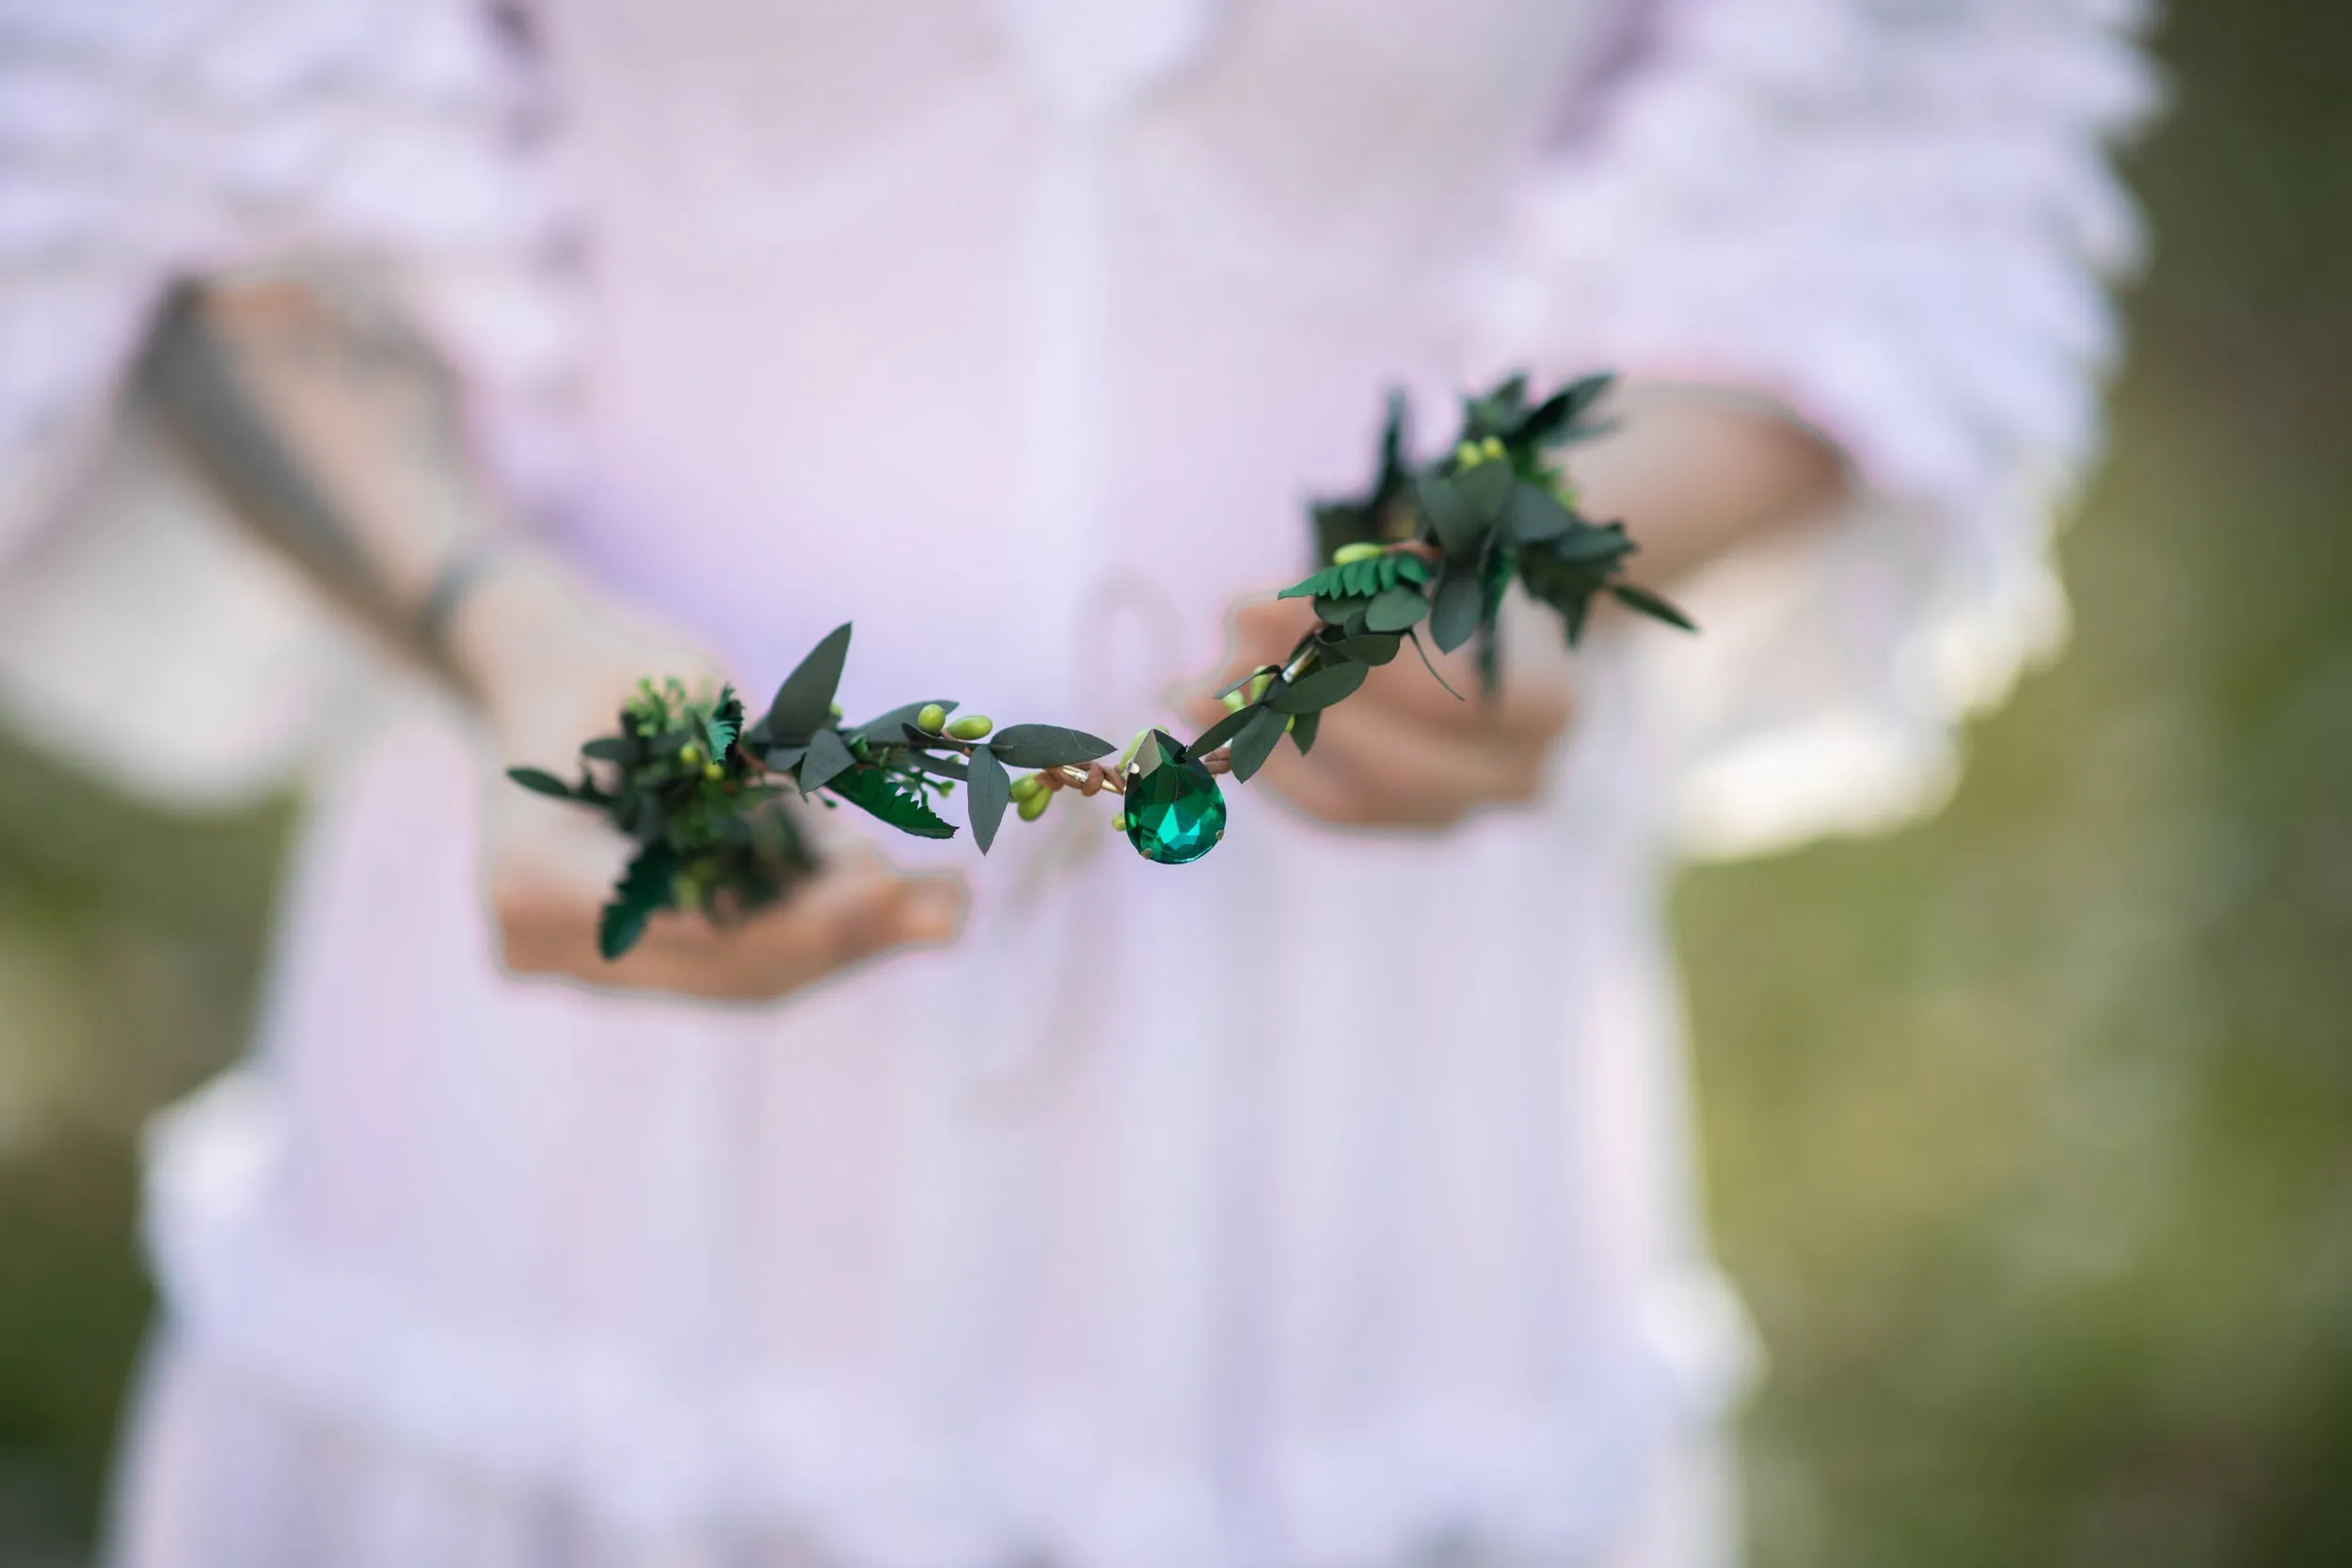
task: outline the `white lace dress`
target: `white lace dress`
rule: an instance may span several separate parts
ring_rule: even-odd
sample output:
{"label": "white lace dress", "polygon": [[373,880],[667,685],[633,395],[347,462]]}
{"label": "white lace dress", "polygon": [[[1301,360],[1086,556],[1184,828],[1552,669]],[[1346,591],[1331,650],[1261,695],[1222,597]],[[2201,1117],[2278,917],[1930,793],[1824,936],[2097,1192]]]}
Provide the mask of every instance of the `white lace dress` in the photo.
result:
{"label": "white lace dress", "polygon": [[[315,781],[253,1062],[158,1127],[150,1232],[167,1312],[125,1465],[116,1555],[131,1568],[820,1564],[880,1568],[1497,1562],[1722,1563],[1735,1548],[1716,1430],[1749,1354],[1696,1222],[1661,878],[1674,858],[1873,825],[1929,801],[1949,770],[1949,726],[2059,629],[2044,544],[2052,505],[2089,455],[2111,325],[2097,279],[2133,243],[2100,144],[2145,103],[2128,5],[2094,0],[1230,0],[471,5],[460,0],[12,0],[0,14],[0,670],[16,723],[171,799],[230,799],[305,765]],[[301,249],[379,269],[469,372],[485,450],[523,507],[590,572],[710,637],[757,688],[840,619],[859,624],[845,697],[853,712],[947,687],[986,712],[1127,733],[1216,653],[1221,606],[1302,566],[1301,499],[1359,479],[1385,385],[1413,388],[1434,439],[1447,392],[1513,364],[1698,377],[1774,395],[1853,452],[1867,498],[1816,538],[1728,561],[1687,594],[1708,633],[1600,644],[1549,801],[1437,839],[1328,836],[1240,791],[1225,847],[1184,872],[1146,865],[1072,809],[978,863],[967,940],[771,1009],[699,1007],[507,983],[491,965],[473,880],[474,767],[459,720],[337,642],[284,577],[205,515],[108,394],[163,280]]]}

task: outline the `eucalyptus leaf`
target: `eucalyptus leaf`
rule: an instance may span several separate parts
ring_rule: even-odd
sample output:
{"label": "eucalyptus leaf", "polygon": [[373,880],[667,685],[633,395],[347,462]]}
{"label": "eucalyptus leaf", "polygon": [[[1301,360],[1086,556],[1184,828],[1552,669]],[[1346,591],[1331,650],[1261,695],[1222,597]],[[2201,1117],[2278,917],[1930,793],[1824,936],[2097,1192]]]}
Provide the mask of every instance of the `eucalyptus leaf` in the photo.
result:
{"label": "eucalyptus leaf", "polygon": [[1428,600],[1421,588],[1401,585],[1385,591],[1372,600],[1365,612],[1365,628],[1371,633],[1399,633],[1422,620],[1429,611]]}
{"label": "eucalyptus leaf", "polygon": [[1520,436],[1538,444],[1551,444],[1563,438],[1584,412],[1597,403],[1613,382],[1613,374],[1599,373],[1581,378],[1549,397],[1527,415],[1520,427]]}
{"label": "eucalyptus leaf", "polygon": [[539,794],[564,800],[573,799],[573,789],[557,776],[539,768],[528,767],[516,767],[506,769],[506,776],[519,785]]}
{"label": "eucalyptus leaf", "polygon": [[1611,583],[1608,591],[1628,607],[1644,614],[1688,631],[1696,631],[1697,627],[1682,610],[1669,601],[1650,591],[1631,583]]}
{"label": "eucalyptus leaf", "polygon": [[771,736],[784,741],[806,741],[828,721],[851,638],[851,624],[844,623],[818,642],[779,687],[766,716]]}
{"label": "eucalyptus leaf", "polygon": [[990,745],[980,745],[972,752],[968,765],[967,818],[975,842],[984,855],[991,847],[1009,800],[1010,780],[1005,768]]}
{"label": "eucalyptus leaf", "polygon": [[998,759],[1009,766],[1031,768],[1079,764],[1099,758],[1116,749],[1114,743],[1079,730],[1045,724],[1016,724],[998,731],[990,743]]}
{"label": "eucalyptus leaf", "polygon": [[1339,657],[1376,666],[1388,664],[1396,657],[1401,646],[1402,636],[1395,632],[1377,634],[1368,632],[1363,635],[1341,639],[1326,645]]}
{"label": "eucalyptus leaf", "polygon": [[1516,546],[1560,538],[1577,525],[1575,517],[1546,486],[1522,481],[1512,488],[1502,514],[1501,528],[1502,540]]}
{"label": "eucalyptus leaf", "polygon": [[1372,670],[1368,664],[1349,662],[1310,672],[1294,682],[1278,684],[1266,693],[1265,705],[1279,714],[1311,713],[1340,702],[1360,688]]}
{"label": "eucalyptus leaf", "polygon": [[1220,700],[1241,689],[1262,675],[1279,673],[1280,666],[1268,664],[1258,667],[1246,673],[1223,689],[1214,695]]}
{"label": "eucalyptus leaf", "polygon": [[1441,652],[1451,652],[1464,644],[1478,627],[1483,609],[1483,595],[1476,572],[1462,566],[1450,566],[1438,584],[1433,599],[1430,627],[1432,639]]}
{"label": "eucalyptus leaf", "polygon": [[1187,749],[1191,755],[1201,756],[1227,743],[1245,727],[1259,708],[1256,705],[1251,705],[1226,715],[1194,740]]}
{"label": "eucalyptus leaf", "polygon": [[1284,733],[1289,722],[1288,714],[1266,707],[1254,710],[1248,722],[1232,742],[1231,758],[1232,776],[1239,782],[1248,782],[1263,764]]}
{"label": "eucalyptus leaf", "polygon": [[1580,563],[1594,563],[1610,561],[1630,553],[1633,547],[1621,524],[1613,522],[1600,525],[1580,523],[1563,536],[1549,542],[1549,550],[1563,561]]}
{"label": "eucalyptus leaf", "polygon": [[632,738],[622,736],[600,736],[585,742],[580,749],[582,755],[595,760],[624,764],[635,762],[643,756],[642,743]]}
{"label": "eucalyptus leaf", "polygon": [[1318,733],[1321,715],[1319,711],[1295,716],[1288,731],[1302,756],[1311,751]]}
{"label": "eucalyptus leaf", "polygon": [[1484,540],[1486,523],[1454,483],[1435,474],[1423,474],[1417,479],[1417,494],[1422,508],[1429,520],[1440,549],[1451,560],[1475,555]]}
{"label": "eucalyptus leaf", "polygon": [[1515,472],[1507,460],[1490,458],[1460,469],[1453,478],[1453,485],[1475,515],[1481,528],[1499,518],[1514,486]]}
{"label": "eucalyptus leaf", "polygon": [[797,767],[804,756],[808,749],[805,743],[773,747],[767,751],[764,759],[767,768],[772,771],[786,771]]}
{"label": "eucalyptus leaf", "polygon": [[844,771],[855,765],[855,759],[836,731],[828,727],[818,731],[810,739],[803,758],[799,767],[798,781],[803,798],[824,786]]}

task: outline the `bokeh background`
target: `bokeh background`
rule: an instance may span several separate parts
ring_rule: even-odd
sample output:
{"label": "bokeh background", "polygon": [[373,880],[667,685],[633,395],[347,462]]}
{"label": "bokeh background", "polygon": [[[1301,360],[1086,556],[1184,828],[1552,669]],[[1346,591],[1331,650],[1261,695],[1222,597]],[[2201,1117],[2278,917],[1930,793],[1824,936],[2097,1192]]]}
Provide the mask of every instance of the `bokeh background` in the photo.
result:
{"label": "bokeh background", "polygon": [[[2116,391],[2113,454],[2063,548],[2078,622],[2068,654],[1973,735],[1967,778],[1947,812],[1905,833],[1689,874],[1676,904],[1697,1035],[1708,1179],[1723,1247],[1768,1340],[1772,1370],[1745,1424],[1757,1568],[2273,1568],[2352,1564],[2352,8],[2297,0],[2180,0],[2158,37],[2176,110],[2129,166],[2157,234],[2156,265],[2130,296],[2134,356]],[[246,1031],[289,809],[195,821],[145,811],[0,736],[0,1565],[78,1564],[94,1530],[112,1433],[151,1304],[136,1260],[134,1157],[143,1117],[231,1057]]]}

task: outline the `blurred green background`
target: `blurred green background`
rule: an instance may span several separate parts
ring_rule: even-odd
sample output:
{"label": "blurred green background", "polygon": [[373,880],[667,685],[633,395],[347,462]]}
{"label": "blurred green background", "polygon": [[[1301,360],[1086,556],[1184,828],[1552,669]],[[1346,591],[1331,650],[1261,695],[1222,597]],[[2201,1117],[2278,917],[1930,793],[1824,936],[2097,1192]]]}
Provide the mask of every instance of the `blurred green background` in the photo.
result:
{"label": "blurred green background", "polygon": [[[2064,547],[2078,628],[2065,658],[1973,735],[1967,780],[1949,811],[1913,832],[1690,875],[1677,903],[1695,1011],[1709,1181],[1723,1246],[1760,1321],[1773,1368],[1746,1428],[1758,1568],[2183,1568],[2352,1564],[2352,7],[2196,0],[2176,6],[2157,45],[2174,78],[2175,116],[2130,166],[2157,235],[2157,264],[2130,298],[2135,356],[2117,394],[2114,455]],[[286,812],[188,822],[136,809],[0,738],[0,1565],[80,1562],[94,1523],[114,1422],[150,1302],[135,1262],[133,1155],[142,1117],[230,1056],[246,1028]]]}

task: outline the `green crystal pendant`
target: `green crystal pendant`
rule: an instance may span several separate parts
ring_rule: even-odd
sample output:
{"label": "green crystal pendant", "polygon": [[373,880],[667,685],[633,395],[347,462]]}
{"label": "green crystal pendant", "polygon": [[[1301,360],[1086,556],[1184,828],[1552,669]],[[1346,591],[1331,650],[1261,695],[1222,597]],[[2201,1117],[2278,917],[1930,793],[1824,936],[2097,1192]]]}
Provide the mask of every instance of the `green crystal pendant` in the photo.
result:
{"label": "green crystal pendant", "polygon": [[1216,778],[1200,763],[1184,757],[1173,740],[1156,733],[1143,740],[1126,772],[1123,809],[1129,841],[1144,858],[1162,864],[1184,864],[1202,857],[1222,839],[1228,812]]}

